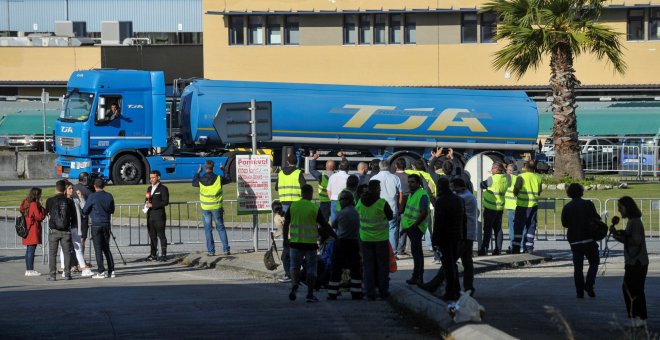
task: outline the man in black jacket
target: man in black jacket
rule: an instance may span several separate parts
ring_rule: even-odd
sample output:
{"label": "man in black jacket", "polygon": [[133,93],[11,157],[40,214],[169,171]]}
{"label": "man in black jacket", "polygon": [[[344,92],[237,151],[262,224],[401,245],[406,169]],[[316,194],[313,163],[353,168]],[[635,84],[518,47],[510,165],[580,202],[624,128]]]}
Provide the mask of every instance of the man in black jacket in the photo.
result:
{"label": "man in black jacket", "polygon": [[[111,231],[111,218],[115,210],[114,199],[110,193],[104,191],[105,181],[100,178],[95,178],[94,183],[95,193],[91,194],[86,202],[82,212],[90,217],[92,228],[92,238],[94,245],[98,272],[92,278],[100,279],[110,277],[115,277],[114,266],[114,261],[109,246]],[[103,261],[104,254],[108,265],[108,272],[105,272]]]}
{"label": "man in black jacket", "polygon": [[440,249],[442,255],[441,260],[447,281],[445,294],[442,298],[445,300],[457,300],[460,295],[460,285],[458,275],[457,261],[459,253],[459,246],[466,237],[466,228],[467,220],[465,212],[465,205],[463,199],[451,191],[449,185],[449,180],[445,177],[440,177],[438,184],[438,196],[435,203],[434,230],[432,237],[432,244]]}
{"label": "man in black jacket", "polygon": [[160,173],[157,169],[150,172],[150,182],[152,185],[147,189],[145,207],[147,210],[147,226],[150,239],[150,254],[147,258],[148,262],[157,259],[157,251],[158,239],[160,239],[161,253],[159,260],[163,262],[167,260],[167,240],[165,232],[166,220],[166,213],[165,208],[169,203],[169,192],[167,187],[160,182]]}
{"label": "man in black jacket", "polygon": [[[598,244],[594,239],[590,228],[590,224],[593,219],[601,219],[592,202],[582,199],[584,189],[579,183],[571,183],[567,189],[567,194],[572,200],[563,207],[561,218],[562,224],[567,230],[567,239],[570,245],[573,257],[574,271],[574,281],[577,294],[577,298],[583,298],[585,290],[590,297],[595,297],[594,286],[599,263]],[[584,256],[588,259],[589,267],[587,274],[586,283],[583,273]]]}
{"label": "man in black jacket", "polygon": [[55,187],[56,195],[46,200],[46,209],[49,219],[49,230],[49,272],[48,281],[55,281],[57,272],[56,269],[56,257],[58,250],[58,245],[62,247],[64,262],[64,273],[66,280],[71,280],[71,272],[70,255],[72,247],[70,228],[76,216],[76,211],[73,201],[64,194],[66,187],[66,182],[63,180],[58,180]]}

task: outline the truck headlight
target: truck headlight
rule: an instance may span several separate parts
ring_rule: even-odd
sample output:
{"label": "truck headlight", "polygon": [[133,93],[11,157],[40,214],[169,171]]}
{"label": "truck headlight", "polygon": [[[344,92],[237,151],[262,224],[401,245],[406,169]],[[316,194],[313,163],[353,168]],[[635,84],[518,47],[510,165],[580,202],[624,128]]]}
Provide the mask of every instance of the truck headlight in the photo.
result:
{"label": "truck headlight", "polygon": [[82,169],[87,168],[91,166],[91,162],[89,161],[80,161],[76,162],[71,162],[71,169]]}

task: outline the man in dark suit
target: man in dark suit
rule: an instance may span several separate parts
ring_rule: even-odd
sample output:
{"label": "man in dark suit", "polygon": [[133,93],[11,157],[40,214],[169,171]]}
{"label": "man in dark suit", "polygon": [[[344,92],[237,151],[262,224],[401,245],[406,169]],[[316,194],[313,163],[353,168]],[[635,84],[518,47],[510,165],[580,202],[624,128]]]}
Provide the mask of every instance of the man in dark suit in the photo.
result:
{"label": "man in dark suit", "polygon": [[161,255],[158,259],[163,262],[167,260],[167,240],[165,232],[166,220],[166,213],[165,208],[169,203],[169,192],[167,187],[160,182],[160,173],[157,169],[150,172],[150,180],[151,186],[147,189],[145,207],[147,211],[147,226],[151,244],[150,254],[147,258],[147,261],[152,261],[157,259],[157,249],[158,239],[160,239],[161,251]]}

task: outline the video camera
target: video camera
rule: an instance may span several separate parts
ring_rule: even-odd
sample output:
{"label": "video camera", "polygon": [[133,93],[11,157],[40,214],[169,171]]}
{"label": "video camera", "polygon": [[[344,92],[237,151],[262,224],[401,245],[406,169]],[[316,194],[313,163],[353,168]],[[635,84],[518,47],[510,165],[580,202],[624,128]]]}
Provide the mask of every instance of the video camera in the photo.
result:
{"label": "video camera", "polygon": [[92,173],[82,172],[79,176],[79,180],[81,184],[85,185],[91,192],[95,192],[94,183],[94,181],[98,178],[102,178],[102,175],[99,173]]}

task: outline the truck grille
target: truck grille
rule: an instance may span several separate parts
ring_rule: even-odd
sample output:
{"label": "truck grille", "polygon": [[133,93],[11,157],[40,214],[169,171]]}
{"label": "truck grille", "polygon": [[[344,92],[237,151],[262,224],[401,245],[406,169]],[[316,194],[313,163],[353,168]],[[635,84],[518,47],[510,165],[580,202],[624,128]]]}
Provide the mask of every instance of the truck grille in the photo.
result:
{"label": "truck grille", "polygon": [[72,148],[79,147],[81,143],[81,139],[80,138],[70,137],[57,137],[57,145],[63,147]]}

